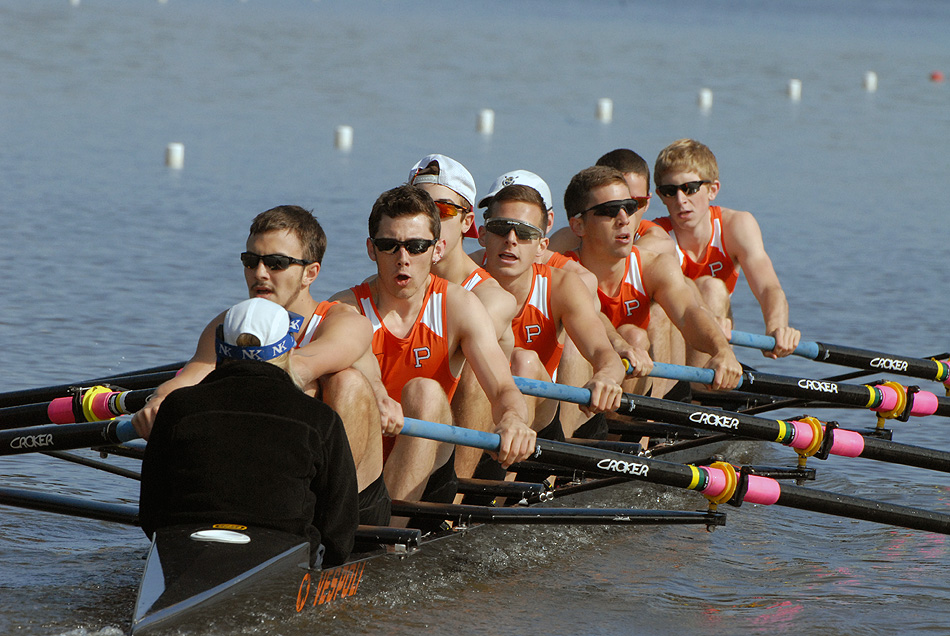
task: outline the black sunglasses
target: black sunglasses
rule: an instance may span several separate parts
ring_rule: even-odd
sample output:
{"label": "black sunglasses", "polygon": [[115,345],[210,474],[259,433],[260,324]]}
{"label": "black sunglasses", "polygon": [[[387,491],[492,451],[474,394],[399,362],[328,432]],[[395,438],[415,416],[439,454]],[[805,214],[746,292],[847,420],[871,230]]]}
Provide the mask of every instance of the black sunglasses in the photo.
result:
{"label": "black sunglasses", "polygon": [[639,203],[636,199],[632,199],[614,200],[605,202],[592,206],[583,212],[591,212],[596,216],[600,216],[614,218],[623,210],[630,216],[636,213],[639,208]]}
{"label": "black sunglasses", "polygon": [[425,239],[417,238],[401,241],[391,238],[376,238],[371,240],[377,250],[386,253],[394,254],[401,248],[405,248],[408,253],[412,255],[418,255],[425,252],[437,243],[437,239]]}
{"label": "black sunglasses", "polygon": [[707,185],[713,182],[701,179],[697,181],[692,181],[677,185],[667,185],[657,186],[656,190],[659,195],[667,198],[676,196],[678,190],[682,192],[687,196],[695,195],[703,185]]}
{"label": "black sunglasses", "polygon": [[542,237],[544,233],[541,229],[529,223],[514,219],[498,217],[486,220],[485,225],[485,230],[505,238],[513,229],[518,240],[524,241],[538,239]]}
{"label": "black sunglasses", "polygon": [[298,259],[281,254],[275,254],[261,255],[251,252],[243,252],[240,257],[243,264],[246,268],[252,269],[256,269],[262,260],[267,268],[276,271],[287,269],[291,265],[298,265],[305,266],[315,262]]}

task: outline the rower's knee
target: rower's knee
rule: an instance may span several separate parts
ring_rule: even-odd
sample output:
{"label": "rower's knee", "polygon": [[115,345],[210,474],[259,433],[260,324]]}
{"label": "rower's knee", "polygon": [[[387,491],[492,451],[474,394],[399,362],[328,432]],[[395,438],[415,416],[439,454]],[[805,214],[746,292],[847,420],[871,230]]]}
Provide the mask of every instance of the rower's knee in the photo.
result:
{"label": "rower's knee", "polygon": [[400,402],[405,414],[416,418],[450,424],[451,414],[448,399],[441,385],[436,380],[429,378],[417,377],[408,381],[402,389]]}
{"label": "rower's knee", "polygon": [[730,297],[729,292],[724,282],[720,279],[709,276],[703,276],[696,280],[697,287],[706,305],[714,314],[718,319],[724,319],[729,315],[730,301]]}
{"label": "rower's knee", "polygon": [[540,360],[536,352],[520,348],[516,348],[513,352],[511,358],[511,365],[512,375],[534,379],[550,381],[550,377]]}

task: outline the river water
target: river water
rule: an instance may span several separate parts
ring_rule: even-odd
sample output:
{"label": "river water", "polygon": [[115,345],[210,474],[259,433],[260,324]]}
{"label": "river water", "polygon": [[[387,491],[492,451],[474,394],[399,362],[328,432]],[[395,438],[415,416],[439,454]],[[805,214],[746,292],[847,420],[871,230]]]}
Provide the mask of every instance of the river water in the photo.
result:
{"label": "river water", "polygon": [[[0,392],[63,383],[186,359],[205,321],[246,294],[238,261],[251,217],[276,204],[295,203],[317,211],[331,244],[313,294],[320,299],[372,273],[364,249],[366,216],[378,193],[400,183],[419,156],[440,151],[465,163],[483,193],[495,175],[520,167],[542,174],[558,199],[570,176],[613,147],[632,147],[650,160],[676,138],[694,137],[708,144],[718,156],[723,187],[717,203],[754,212],[805,339],[926,357],[950,349],[944,326],[950,311],[945,183],[950,166],[950,86],[929,80],[932,71],[950,72],[950,5],[937,0],[801,0],[477,2],[457,5],[380,0],[353,5],[325,0],[160,2],[0,0],[0,348]],[[729,510],[729,525],[710,534],[698,529],[490,530],[459,547],[456,556],[407,570],[388,593],[287,622],[263,615],[247,634],[388,632],[603,634],[837,634],[950,634],[950,545],[940,536],[790,510],[747,506]],[[3,507],[0,511],[0,633],[114,635],[126,626],[147,542],[139,530]],[[833,459],[820,464],[817,487],[947,512],[950,480],[943,474],[859,460]],[[135,483],[38,456],[0,458],[0,484],[130,503],[138,497]],[[698,507],[702,500],[625,488],[604,493],[601,504]],[[950,450],[937,417],[895,424],[898,441]],[[841,370],[796,358],[773,362],[745,350],[740,359],[765,371],[822,377]],[[742,282],[734,300],[738,328],[761,332],[761,316]],[[852,428],[874,425],[871,414],[815,412]],[[163,165],[169,142],[185,144],[184,169]],[[494,135],[476,132],[476,116],[482,107],[495,110]],[[352,151],[333,148],[334,128],[354,127]],[[595,104],[605,96],[615,103],[612,123],[595,120]],[[758,461],[792,464],[789,452],[764,450]],[[790,100],[786,90],[790,79],[802,80],[801,100]],[[714,92],[710,110],[696,104],[702,87]],[[878,91],[861,86],[867,71],[877,72]]]}

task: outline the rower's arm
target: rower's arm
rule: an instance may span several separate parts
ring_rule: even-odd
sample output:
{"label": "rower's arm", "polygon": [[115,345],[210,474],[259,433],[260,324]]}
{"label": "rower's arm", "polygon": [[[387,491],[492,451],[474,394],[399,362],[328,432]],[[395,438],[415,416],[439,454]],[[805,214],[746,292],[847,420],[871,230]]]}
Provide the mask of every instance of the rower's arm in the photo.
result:
{"label": "rower's arm", "polygon": [[583,282],[573,272],[552,270],[551,303],[555,318],[561,322],[577,349],[593,368],[593,376],[586,386],[591,392],[591,402],[587,409],[590,414],[619,408],[622,390],[620,386],[625,374],[620,357],[612,347],[605,328],[594,306],[585,298]]}
{"label": "rower's arm", "polygon": [[764,352],[766,356],[774,358],[786,356],[794,351],[800,339],[800,332],[789,326],[789,309],[786,297],[780,283],[772,262],[765,249],[760,228],[752,215],[747,212],[724,210],[723,214],[725,249],[735,257],[744,271],[751,290],[759,303],[765,323],[765,332],[776,339],[776,348],[769,352]]}
{"label": "rower's arm", "polygon": [[536,435],[528,424],[526,403],[512,377],[507,357],[498,344],[487,312],[474,295],[457,286],[450,286],[447,292],[447,315],[449,322],[449,330],[457,337],[457,344],[490,402],[495,429],[502,439],[496,459],[505,467],[524,460],[534,452]]}
{"label": "rower's arm", "polygon": [[294,357],[294,370],[306,387],[324,375],[335,373],[353,366],[371,347],[372,327],[368,320],[350,305],[341,303],[330,308],[317,328],[314,339],[299,349]]}
{"label": "rower's arm", "polygon": [[509,356],[514,346],[514,337],[511,327],[511,323],[517,312],[517,304],[513,296],[492,279],[490,279],[475,287],[472,291],[481,302],[487,311],[493,325],[496,337],[504,352]]}
{"label": "rower's arm", "polygon": [[675,326],[679,329],[687,343],[696,350],[708,353],[711,357],[706,367],[715,370],[715,377],[712,387],[731,389],[738,385],[742,370],[723,332],[712,315],[701,303],[698,292],[687,282],[676,259],[668,255],[662,254],[653,256],[645,266],[644,279],[647,284],[647,293],[659,303]]}
{"label": "rower's arm", "polygon": [[200,383],[216,366],[215,341],[215,332],[218,326],[223,323],[225,313],[221,313],[204,328],[198,342],[195,353],[176,376],[158,386],[144,407],[134,414],[132,418],[132,424],[138,434],[144,439],[148,439],[160,406],[165,397],[176,389],[194,385]]}

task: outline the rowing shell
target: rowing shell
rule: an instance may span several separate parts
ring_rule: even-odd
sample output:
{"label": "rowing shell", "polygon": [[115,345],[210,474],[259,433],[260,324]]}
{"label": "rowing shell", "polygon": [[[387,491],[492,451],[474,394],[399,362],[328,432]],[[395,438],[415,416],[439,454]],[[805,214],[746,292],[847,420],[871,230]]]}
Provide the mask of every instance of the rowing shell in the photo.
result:
{"label": "rowing shell", "polygon": [[[134,610],[131,633],[141,635],[184,624],[193,627],[212,624],[216,632],[226,628],[225,622],[233,620],[246,624],[248,603],[262,611],[272,611],[280,615],[293,614],[357,594],[368,565],[387,555],[408,556],[424,547],[427,553],[437,545],[482,526],[464,521],[466,508],[498,513],[540,510],[536,508],[488,508],[477,506],[458,506],[460,513],[453,528],[440,530],[423,538],[418,530],[361,527],[357,541],[363,545],[375,544],[370,552],[358,554],[342,566],[321,570],[309,567],[309,543],[298,536],[274,530],[228,524],[192,524],[169,527],[156,531],[147,559]],[[723,450],[721,444],[712,448],[684,450],[666,455],[664,459],[685,462]],[[684,521],[695,523],[695,513],[683,513]],[[650,523],[643,519],[626,519],[631,523]],[[560,508],[542,508],[550,513],[559,513]],[[603,517],[611,516],[611,509],[603,509]],[[506,523],[499,515],[493,522]]]}

